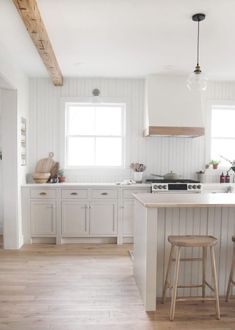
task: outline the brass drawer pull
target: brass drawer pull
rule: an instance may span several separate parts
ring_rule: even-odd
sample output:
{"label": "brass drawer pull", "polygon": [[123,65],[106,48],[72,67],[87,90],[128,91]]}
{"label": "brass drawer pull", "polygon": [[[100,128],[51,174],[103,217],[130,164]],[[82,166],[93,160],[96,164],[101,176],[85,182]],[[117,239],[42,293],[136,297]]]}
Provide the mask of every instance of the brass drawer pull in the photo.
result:
{"label": "brass drawer pull", "polygon": [[79,194],[77,192],[73,192],[69,194],[75,196]]}
{"label": "brass drawer pull", "polygon": [[103,192],[103,193],[100,194],[102,195],[108,195],[108,193],[107,192]]}
{"label": "brass drawer pull", "polygon": [[47,193],[45,192],[40,192],[40,195],[43,196],[47,195]]}

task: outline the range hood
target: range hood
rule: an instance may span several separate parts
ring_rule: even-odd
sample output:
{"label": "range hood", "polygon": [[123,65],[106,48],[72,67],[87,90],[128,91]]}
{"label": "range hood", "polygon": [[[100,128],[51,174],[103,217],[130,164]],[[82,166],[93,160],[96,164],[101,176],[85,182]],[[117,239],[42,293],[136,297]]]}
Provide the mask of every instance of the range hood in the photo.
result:
{"label": "range hood", "polygon": [[167,136],[190,137],[196,137],[204,135],[205,131],[204,125],[201,94],[199,91],[189,91],[186,86],[186,77],[178,75],[156,75],[148,75],[145,82],[145,125],[144,136]]}

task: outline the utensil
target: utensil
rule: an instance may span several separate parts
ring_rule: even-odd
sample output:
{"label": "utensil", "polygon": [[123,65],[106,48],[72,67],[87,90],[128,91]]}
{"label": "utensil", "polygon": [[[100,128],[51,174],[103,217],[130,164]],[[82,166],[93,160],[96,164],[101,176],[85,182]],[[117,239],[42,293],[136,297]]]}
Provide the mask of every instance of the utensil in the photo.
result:
{"label": "utensil", "polygon": [[131,163],[130,168],[133,169],[134,172],[143,172],[146,168],[147,167],[143,164],[137,163]]}

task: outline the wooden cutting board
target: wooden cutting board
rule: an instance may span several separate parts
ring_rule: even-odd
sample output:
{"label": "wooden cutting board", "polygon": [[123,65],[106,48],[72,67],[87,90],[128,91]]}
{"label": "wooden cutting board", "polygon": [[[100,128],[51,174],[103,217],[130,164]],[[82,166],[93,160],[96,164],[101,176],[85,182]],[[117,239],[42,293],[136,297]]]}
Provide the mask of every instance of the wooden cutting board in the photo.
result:
{"label": "wooden cutting board", "polygon": [[49,156],[50,157],[42,159],[37,162],[35,170],[36,173],[51,173],[51,170],[56,166],[56,162],[53,159],[54,153],[50,151]]}

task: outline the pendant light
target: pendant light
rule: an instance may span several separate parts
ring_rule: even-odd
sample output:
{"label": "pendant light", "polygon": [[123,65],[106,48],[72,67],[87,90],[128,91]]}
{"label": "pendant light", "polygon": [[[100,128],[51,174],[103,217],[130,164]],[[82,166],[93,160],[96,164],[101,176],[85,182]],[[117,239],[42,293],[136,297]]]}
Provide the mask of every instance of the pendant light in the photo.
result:
{"label": "pendant light", "polygon": [[205,91],[207,87],[207,77],[202,73],[199,62],[199,40],[200,32],[199,25],[201,21],[205,19],[206,15],[202,13],[199,13],[194,15],[193,14],[192,19],[193,21],[197,22],[198,26],[197,33],[197,63],[194,72],[191,73],[187,80],[187,86],[189,90]]}

